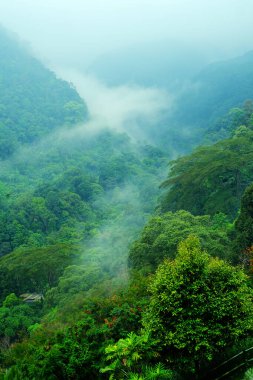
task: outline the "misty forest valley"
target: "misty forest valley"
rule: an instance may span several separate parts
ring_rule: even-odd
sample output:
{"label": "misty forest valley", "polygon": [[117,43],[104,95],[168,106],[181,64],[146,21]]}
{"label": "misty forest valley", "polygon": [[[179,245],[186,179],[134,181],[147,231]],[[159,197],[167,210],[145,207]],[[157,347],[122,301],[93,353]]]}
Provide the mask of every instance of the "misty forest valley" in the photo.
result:
{"label": "misty forest valley", "polygon": [[[108,0],[107,13],[103,14],[98,1],[94,0],[97,7],[85,22],[75,25],[75,40],[71,45],[66,36],[72,28],[58,21],[56,13],[68,3],[54,0],[48,6],[48,20],[41,31],[41,40],[37,39],[36,17],[42,17],[45,10],[41,2],[9,0],[23,7],[27,17],[8,23],[6,5],[0,6],[0,151],[0,380],[156,380],[253,380],[253,43],[246,45],[233,49],[236,40],[230,39],[230,49],[225,49],[226,41],[220,38],[221,48],[217,50],[207,42],[205,46],[165,36],[152,39],[142,37],[127,41],[127,32],[112,32],[111,46],[105,44],[103,22],[110,12],[116,17],[117,12],[109,9],[116,0]],[[82,33],[86,26],[95,29],[101,43],[100,48],[92,39],[92,33]],[[141,30],[148,7],[142,16],[136,1],[134,11]],[[84,52],[86,47],[99,50],[90,57],[75,52]],[[125,17],[129,22],[126,3],[133,4],[131,0],[121,0]],[[180,5],[168,0],[168,10]],[[50,43],[55,47],[45,55]],[[164,31],[174,26],[168,22]],[[45,34],[48,27],[52,38]]]}

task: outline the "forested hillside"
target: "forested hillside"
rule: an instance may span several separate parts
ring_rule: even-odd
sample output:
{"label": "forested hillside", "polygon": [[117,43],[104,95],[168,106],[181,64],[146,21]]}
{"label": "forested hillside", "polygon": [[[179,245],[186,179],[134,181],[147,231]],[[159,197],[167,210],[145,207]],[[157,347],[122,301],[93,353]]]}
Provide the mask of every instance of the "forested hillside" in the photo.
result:
{"label": "forested hillside", "polygon": [[70,125],[77,122],[83,122],[87,117],[87,110],[83,101],[71,85],[57,78],[55,74],[44,67],[40,62],[27,52],[22,43],[17,41],[7,32],[0,27],[0,48],[2,52],[0,64],[0,91],[1,95],[0,112],[1,137],[0,154],[0,158],[5,159],[9,157],[21,145],[34,142],[56,128],[64,124]]}
{"label": "forested hillside", "polygon": [[[223,130],[228,131],[230,135],[229,138],[219,141],[210,146],[203,146],[194,150],[192,154],[179,158],[171,163],[171,167],[169,177],[161,186],[170,189],[162,202],[162,209],[174,211],[182,209],[187,210],[197,215],[209,214],[213,215],[219,212],[225,213],[228,217],[233,219],[236,215],[240,204],[240,200],[245,189],[253,180],[253,128],[252,124],[253,118],[253,111],[247,119],[245,114],[249,111],[246,109],[237,110],[237,114],[241,111],[243,115],[237,122],[237,129],[234,121],[230,124],[226,125]],[[241,120],[246,123],[241,125]]]}
{"label": "forested hillside", "polygon": [[[89,110],[72,85],[60,79],[29,54],[20,43],[1,29],[0,38],[3,58],[0,62],[0,148],[0,227],[0,380],[120,379],[136,380],[149,379],[213,379],[213,369],[225,360],[241,351],[253,346],[253,292],[252,288],[253,218],[252,164],[253,160],[253,109],[247,85],[241,84],[239,98],[227,99],[226,81],[217,81],[212,102],[220,107],[216,115],[199,102],[200,113],[206,114],[207,127],[196,139],[197,122],[190,141],[166,124],[161,131],[161,141],[166,129],[167,137],[157,146],[131,139],[126,133],[119,133],[108,126],[95,130],[89,130]],[[234,375],[242,380],[248,365]],[[237,72],[245,70],[239,63],[235,62]],[[189,152],[201,138],[202,145]],[[189,150],[187,156],[178,155],[184,150]],[[249,84],[253,77],[248,69]],[[206,77],[214,83],[207,70]],[[185,129],[180,117],[177,122]],[[250,63],[247,57],[241,65]]]}
{"label": "forested hillside", "polygon": [[241,56],[232,59],[207,65],[200,73],[193,77],[191,85],[185,91],[179,101],[178,113],[177,118],[181,118],[188,124],[205,127],[214,122],[219,117],[224,115],[233,107],[240,106],[248,99],[252,99],[253,95],[252,85],[253,71],[252,67],[253,57],[253,52],[251,51]]}
{"label": "forested hillside", "polygon": [[[173,110],[168,113],[167,117],[166,128],[161,128],[161,142],[169,144],[173,138],[174,146],[180,152],[187,153],[197,145],[202,145],[206,140],[228,137],[227,131],[228,127],[244,125],[247,121],[241,119],[242,114],[239,109],[248,107],[248,111],[244,113],[244,118],[252,114],[252,104],[247,101],[253,98],[253,88],[252,84],[253,72],[252,68],[253,58],[253,53],[251,51],[242,56],[232,59],[207,65],[196,75],[192,76],[176,97],[174,103]],[[220,133],[217,135],[218,129]]]}

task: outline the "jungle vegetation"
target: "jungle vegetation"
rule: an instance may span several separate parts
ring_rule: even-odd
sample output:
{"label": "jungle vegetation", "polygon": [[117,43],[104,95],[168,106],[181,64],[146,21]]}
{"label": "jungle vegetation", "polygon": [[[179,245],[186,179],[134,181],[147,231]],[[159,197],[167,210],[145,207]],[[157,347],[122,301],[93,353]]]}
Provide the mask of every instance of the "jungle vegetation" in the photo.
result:
{"label": "jungle vegetation", "polygon": [[[243,102],[231,105],[231,109],[211,120],[202,137],[202,145],[172,160],[169,148],[131,140],[127,134],[104,128],[93,133],[80,132],[80,127],[89,117],[87,106],[71,84],[59,79],[1,29],[0,47],[5,53],[0,65],[0,271],[0,379],[32,380],[77,379],[199,379],[232,354],[252,346],[253,314],[252,267],[253,253],[253,107],[246,90]],[[24,302],[24,294],[41,295],[38,302]]]}

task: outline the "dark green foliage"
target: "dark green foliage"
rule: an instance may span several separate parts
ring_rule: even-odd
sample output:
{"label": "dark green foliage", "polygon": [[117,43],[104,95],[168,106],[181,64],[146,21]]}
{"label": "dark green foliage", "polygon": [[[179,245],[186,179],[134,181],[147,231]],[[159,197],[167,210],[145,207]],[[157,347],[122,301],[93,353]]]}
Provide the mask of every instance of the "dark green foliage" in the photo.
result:
{"label": "dark green foliage", "polygon": [[2,298],[11,292],[13,292],[19,295],[26,292],[45,292],[48,288],[56,285],[58,279],[68,265],[78,259],[79,255],[78,247],[71,246],[66,244],[59,245],[29,248],[21,248],[7,255],[0,259],[0,293]]}
{"label": "dark green foliage", "polygon": [[154,270],[165,258],[174,258],[175,256],[178,243],[186,238],[191,234],[197,235],[200,239],[202,247],[208,250],[211,255],[229,259],[231,255],[229,246],[228,227],[225,215],[219,214],[212,218],[209,216],[194,216],[188,212],[182,210],[175,213],[170,212],[160,215],[152,217],[148,224],[145,227],[139,240],[134,243],[130,251],[129,258],[129,266],[140,269],[144,267],[150,270]]}
{"label": "dark green foliage", "polygon": [[250,255],[253,248],[253,184],[251,184],[245,191],[242,198],[241,203],[241,207],[239,216],[235,223],[235,237],[234,248],[237,252],[237,254],[244,252],[245,254],[247,249],[248,249]]}
{"label": "dark green foliage", "polygon": [[54,306],[63,307],[79,294],[82,294],[94,286],[94,284],[101,282],[106,276],[106,275],[101,269],[98,264],[94,263],[89,265],[84,265],[80,264],[67,266],[63,274],[59,279],[57,287],[52,287],[46,294],[46,298],[45,302],[47,307],[50,308]]}
{"label": "dark green foliage", "polygon": [[213,215],[218,212],[222,212],[228,215],[232,219],[234,218],[240,205],[240,200],[244,190],[253,180],[253,131],[245,127],[243,130],[235,131],[234,136],[210,146],[197,148],[191,155],[181,157],[172,163],[169,178],[164,182],[162,186],[169,189],[162,202],[162,211],[185,209],[196,215],[207,214]]}

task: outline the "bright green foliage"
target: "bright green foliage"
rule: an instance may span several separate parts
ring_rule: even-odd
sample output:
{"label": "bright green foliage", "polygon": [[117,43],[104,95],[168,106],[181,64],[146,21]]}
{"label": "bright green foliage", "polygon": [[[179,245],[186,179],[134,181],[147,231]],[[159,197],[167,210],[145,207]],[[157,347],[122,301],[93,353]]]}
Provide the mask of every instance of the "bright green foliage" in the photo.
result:
{"label": "bright green foliage", "polygon": [[165,261],[158,269],[150,288],[151,292],[151,299],[149,308],[144,317],[145,329],[154,337],[160,340],[159,349],[164,362],[170,363],[187,370],[198,370],[201,364],[211,360],[216,353],[228,346],[232,345],[242,337],[252,331],[253,322],[252,291],[247,284],[247,276],[240,270],[233,267],[221,260],[211,257],[206,253],[202,251],[199,240],[192,236],[179,245],[177,257],[174,261]]}
{"label": "bright green foliage", "polygon": [[[0,255],[8,253],[20,246],[41,246],[47,244],[55,244],[56,241],[65,242],[70,240],[76,242],[80,241],[83,237],[87,237],[96,220],[96,216],[91,207],[91,196],[95,197],[95,189],[93,193],[93,187],[99,187],[96,181],[87,176],[86,182],[81,174],[77,177],[82,186],[83,193],[82,196],[88,198],[89,202],[82,199],[78,192],[82,193],[80,189],[74,189],[66,180],[63,186],[64,177],[59,179],[55,184],[48,185],[44,184],[33,192],[28,191],[20,195],[9,198],[5,203],[5,207],[0,214],[0,227],[1,225],[0,238],[1,242]],[[84,194],[84,188],[85,184],[87,189],[86,194]],[[77,223],[80,227],[80,233],[78,233]],[[68,172],[68,179],[72,175]],[[59,190],[65,186],[66,190]]]}
{"label": "bright green foliage", "polygon": [[[71,85],[59,79],[25,51],[23,47],[0,29],[0,46],[2,53],[0,65],[0,257],[0,293],[3,304],[0,308],[0,378],[17,380],[94,379],[110,378],[121,379],[171,379],[174,373],[167,369],[168,363],[175,367],[187,365],[187,370],[207,361],[220,349],[231,345],[251,329],[252,319],[251,291],[247,288],[245,275],[218,259],[212,259],[201,250],[205,249],[213,256],[230,259],[230,243],[228,237],[231,227],[228,222],[236,213],[242,192],[252,179],[253,157],[252,149],[253,131],[252,103],[248,102],[241,108],[235,108],[208,133],[207,142],[234,135],[211,147],[200,148],[191,155],[179,159],[172,164],[171,177],[166,183],[171,188],[163,203],[163,211],[177,211],[154,215],[130,251],[130,265],[134,268],[129,279],[126,262],[129,247],[154,209],[159,192],[158,185],[164,178],[165,166],[168,156],[157,147],[133,142],[127,135],[105,130],[90,133],[82,123],[88,117],[85,104]],[[197,130],[185,139],[165,127],[156,129],[158,142],[165,136],[164,145],[189,149],[189,144],[196,143]],[[236,224],[237,232],[243,242],[251,236],[250,201],[247,197]],[[198,236],[201,243],[191,237],[181,246],[176,260],[161,265],[153,279],[151,302],[147,290],[148,277],[142,274],[154,270],[166,258],[173,260],[177,245],[191,234]],[[15,296],[26,292],[43,293],[44,299],[42,303],[28,305]],[[203,215],[207,213],[212,215],[194,216],[181,208]],[[143,314],[145,322],[145,330],[141,331]],[[109,359],[106,364],[105,348]]]}
{"label": "bright green foliage", "polygon": [[110,374],[109,380],[118,379],[170,379],[172,374],[172,372],[164,368],[162,364],[158,364],[153,368],[148,367],[143,365],[143,362],[148,363],[153,361],[157,357],[157,353],[154,348],[157,343],[151,339],[146,331],[145,333],[138,335],[131,333],[124,339],[121,339],[115,344],[110,345],[105,349],[107,361],[111,361],[111,364],[102,369],[101,372]]}
{"label": "bright green foliage", "polygon": [[185,209],[196,215],[208,214],[213,215],[218,212],[222,212],[226,214],[231,218],[235,216],[240,204],[240,199],[245,189],[253,180],[253,130],[247,129],[241,134],[235,134],[232,138],[221,141],[211,146],[197,148],[192,154],[180,158],[173,162],[170,170],[169,177],[161,186],[169,189],[162,202],[162,211]]}
{"label": "bright green foliage", "polygon": [[28,334],[28,328],[39,320],[39,309],[40,305],[35,305],[31,306],[26,304],[13,293],[8,295],[0,308],[0,350],[6,349],[12,343],[23,338]]}
{"label": "bright green foliage", "polygon": [[170,212],[160,215],[152,217],[149,222],[145,227],[139,240],[134,243],[130,251],[129,260],[130,267],[139,268],[146,267],[153,270],[166,258],[174,258],[176,253],[177,246],[179,242],[185,239],[191,234],[197,235],[200,239],[202,247],[207,250],[211,255],[226,258],[230,258],[230,254],[228,232],[229,230],[226,218],[223,214],[218,214],[212,218],[209,216],[194,216],[188,212],[182,210],[175,213]]}
{"label": "bright green foliage", "polygon": [[129,380],[156,380],[154,379],[160,380],[162,379],[171,380],[175,378],[173,371],[166,369],[164,365],[160,363],[159,363],[152,367],[150,366],[144,366],[142,367],[140,372],[138,373],[130,373],[129,376]]}
{"label": "bright green foliage", "polygon": [[[52,137],[26,150],[1,167],[0,200],[1,204],[0,221],[0,239],[1,255],[6,255],[0,259],[0,289],[2,298],[11,292],[18,294],[26,292],[43,292],[45,296],[43,311],[46,315],[39,326],[33,324],[28,328],[31,335],[29,339],[12,347],[3,366],[22,374],[21,379],[79,378],[93,378],[98,375],[103,359],[103,349],[109,342],[126,336],[129,331],[139,329],[142,309],[146,301],[136,295],[127,300],[124,296],[107,299],[114,285],[112,275],[126,278],[125,272],[128,247],[144,224],[147,216],[154,208],[165,164],[164,153],[149,146],[142,147],[136,146],[124,135],[106,131],[90,136],[74,134],[65,141]],[[105,290],[100,298],[96,294],[96,290],[101,282]],[[76,335],[75,324],[79,320],[80,335]],[[62,332],[62,324],[74,329]],[[47,325],[51,326],[55,331],[50,333]]]}
{"label": "bright green foliage", "polygon": [[240,213],[235,223],[235,229],[236,235],[235,237],[234,248],[237,252],[237,254],[244,252],[245,254],[247,249],[250,251],[253,250],[253,183],[246,189],[242,198],[241,205]]}
{"label": "bright green foliage", "polygon": [[[48,316],[43,325],[36,327],[29,341],[20,343],[13,347],[6,359],[8,366],[13,365],[17,365],[17,369],[22,373],[23,378],[43,380],[54,379],[99,379],[105,377],[98,371],[105,366],[104,357],[104,350],[106,346],[121,337],[126,337],[130,330],[137,331],[140,327],[141,313],[146,302],[140,297],[143,293],[142,286],[135,282],[130,285],[128,289],[124,289],[110,296],[106,296],[111,286],[115,284],[110,281],[106,287],[106,283],[101,285],[101,290],[103,294],[99,296],[93,291],[90,296],[86,295],[85,301],[82,297],[79,307],[79,321],[75,323],[72,322],[72,326],[68,328],[63,328],[62,324],[57,320],[57,316]],[[63,313],[67,311],[69,320],[73,314],[76,306],[69,300],[70,304],[68,311],[66,307]]]}
{"label": "bright green foliage", "polygon": [[247,370],[242,380],[253,380],[253,368],[251,368]]}
{"label": "bright green foliage", "polygon": [[[155,205],[158,194],[158,185],[162,177],[160,177],[165,160],[162,153],[154,155],[151,147],[142,148],[143,153],[137,152],[126,136],[103,131],[99,134],[88,139],[82,136],[66,142],[49,140],[41,146],[33,148],[27,154],[14,160],[14,164],[2,168],[0,172],[0,202],[4,204],[0,212],[0,255],[5,255],[20,246],[38,246],[67,242],[82,243],[98,232],[98,228],[109,220],[121,219],[121,224],[125,222],[125,227],[132,230],[134,235],[144,224],[146,213],[150,213]],[[128,219],[134,213],[135,221]],[[117,220],[116,229],[120,225]],[[132,232],[126,233],[132,237]],[[119,235],[123,236],[120,230]],[[137,214],[140,209],[140,215]]]}

